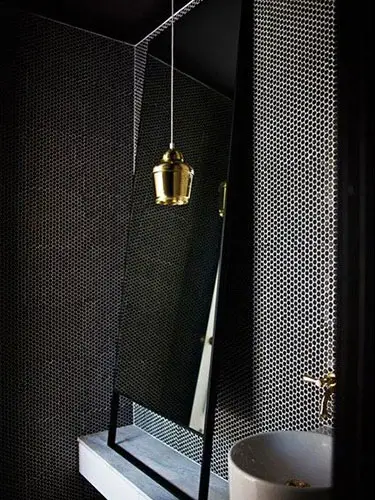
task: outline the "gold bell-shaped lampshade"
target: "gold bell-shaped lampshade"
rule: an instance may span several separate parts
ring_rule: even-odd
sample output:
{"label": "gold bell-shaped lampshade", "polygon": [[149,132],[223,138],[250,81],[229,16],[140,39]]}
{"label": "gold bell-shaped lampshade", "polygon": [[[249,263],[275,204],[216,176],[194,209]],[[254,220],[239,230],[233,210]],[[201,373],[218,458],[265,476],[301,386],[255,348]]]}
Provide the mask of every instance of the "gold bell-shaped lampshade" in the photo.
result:
{"label": "gold bell-shaped lampshade", "polygon": [[185,162],[182,153],[173,148],[169,148],[164,154],[160,164],[153,168],[153,174],[156,198],[156,204],[167,205],[185,205],[189,203],[191,192],[194,170]]}

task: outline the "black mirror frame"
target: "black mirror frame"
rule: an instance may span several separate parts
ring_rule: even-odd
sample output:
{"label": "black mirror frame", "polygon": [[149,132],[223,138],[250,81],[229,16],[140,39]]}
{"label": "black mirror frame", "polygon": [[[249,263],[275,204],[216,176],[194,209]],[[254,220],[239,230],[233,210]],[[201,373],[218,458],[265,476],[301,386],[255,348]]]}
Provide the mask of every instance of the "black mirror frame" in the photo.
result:
{"label": "black mirror frame", "polygon": [[[208,497],[214,426],[214,421],[220,372],[220,354],[221,338],[228,330],[227,326],[230,315],[225,314],[230,298],[230,291],[227,285],[227,278],[231,263],[232,254],[230,242],[238,224],[237,210],[239,210],[238,203],[243,204],[245,198],[236,190],[243,185],[243,174],[237,166],[243,158],[243,152],[246,148],[249,153],[248,134],[248,125],[252,123],[251,110],[242,104],[249,101],[246,97],[252,73],[249,63],[248,55],[253,38],[252,33],[249,28],[252,24],[253,7],[250,2],[243,0],[242,5],[238,45],[236,85],[233,112],[228,173],[228,185],[232,187],[228,190],[226,212],[223,223],[219,272],[219,288],[214,331],[213,354],[211,361],[207,408],[205,420],[205,430],[203,438],[203,449],[201,467],[198,499],[194,499],[128,452],[116,442],[117,422],[121,395],[115,389],[112,394],[110,423],[108,437],[108,446],[114,450],[164,488],[178,498],[184,500],[204,500]],[[251,182],[251,169],[248,170],[249,182]],[[249,184],[246,189],[248,195]],[[248,198],[245,203],[248,207]]]}

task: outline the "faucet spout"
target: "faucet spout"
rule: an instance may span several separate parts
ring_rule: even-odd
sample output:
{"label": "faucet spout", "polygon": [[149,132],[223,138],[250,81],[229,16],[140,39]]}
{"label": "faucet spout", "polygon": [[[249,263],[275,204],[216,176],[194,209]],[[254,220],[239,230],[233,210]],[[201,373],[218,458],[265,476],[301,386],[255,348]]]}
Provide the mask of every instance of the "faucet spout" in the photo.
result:
{"label": "faucet spout", "polygon": [[326,419],[330,417],[331,416],[329,412],[328,411],[328,405],[332,395],[332,393],[330,390],[326,389],[323,396],[321,400],[320,411],[320,418],[322,419]]}

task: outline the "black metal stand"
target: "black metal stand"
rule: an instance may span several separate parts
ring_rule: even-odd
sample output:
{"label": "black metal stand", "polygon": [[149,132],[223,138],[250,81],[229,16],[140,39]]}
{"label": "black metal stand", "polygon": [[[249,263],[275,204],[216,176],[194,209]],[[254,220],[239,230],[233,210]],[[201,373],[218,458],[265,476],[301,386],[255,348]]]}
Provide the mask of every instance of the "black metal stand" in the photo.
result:
{"label": "black metal stand", "polygon": [[[249,61],[253,37],[252,30],[253,6],[251,1],[243,0],[242,4],[238,50],[236,84],[232,124],[228,179],[228,183],[233,189],[228,191],[227,208],[223,227],[220,262],[220,277],[214,331],[213,355],[211,360],[207,410],[205,420],[205,430],[203,438],[203,448],[198,499],[194,499],[181,490],[172,483],[116,443],[117,419],[121,394],[114,389],[111,405],[111,414],[108,438],[108,445],[127,460],[147,475],[161,486],[181,500],[204,500],[208,498],[213,439],[218,386],[220,369],[220,361],[225,354],[220,337],[229,334],[228,323],[228,316],[225,312],[226,306],[230,301],[230,291],[227,286],[227,277],[231,264],[231,238],[237,230],[238,221],[237,210],[243,211],[243,206],[238,207],[238,203],[244,203],[244,197],[238,195],[237,186],[240,190],[244,178],[241,169],[244,151],[251,157],[251,153],[248,141],[249,133],[249,123],[252,127],[252,110],[243,104],[249,102],[247,94],[251,85],[252,73]],[[249,168],[249,183],[253,174]]]}

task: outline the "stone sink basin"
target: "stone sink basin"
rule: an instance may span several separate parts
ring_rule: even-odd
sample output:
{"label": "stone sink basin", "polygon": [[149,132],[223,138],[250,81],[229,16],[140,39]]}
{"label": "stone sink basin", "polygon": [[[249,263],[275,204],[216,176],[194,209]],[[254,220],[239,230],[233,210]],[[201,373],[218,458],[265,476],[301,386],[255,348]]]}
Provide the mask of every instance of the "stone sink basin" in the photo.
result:
{"label": "stone sink basin", "polygon": [[292,500],[305,498],[311,500],[329,500],[331,496],[331,481],[333,440],[330,436],[315,432],[281,431],[256,435],[237,442],[231,449],[229,453],[229,480],[230,500]]}

